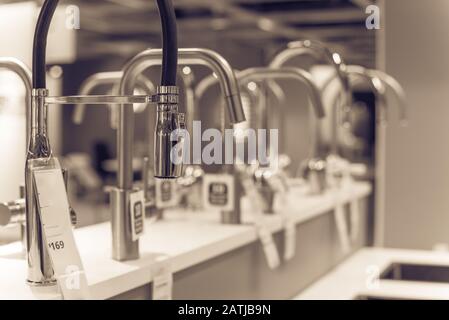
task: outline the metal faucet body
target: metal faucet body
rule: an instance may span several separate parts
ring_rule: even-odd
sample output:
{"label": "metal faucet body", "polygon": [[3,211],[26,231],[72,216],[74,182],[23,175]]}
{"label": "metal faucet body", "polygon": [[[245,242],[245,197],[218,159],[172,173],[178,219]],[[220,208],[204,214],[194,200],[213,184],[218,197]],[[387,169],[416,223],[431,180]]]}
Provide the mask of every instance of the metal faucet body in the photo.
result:
{"label": "metal faucet body", "polygon": [[374,231],[374,244],[382,247],[384,235],[383,236],[385,213],[385,188],[386,150],[387,132],[385,126],[388,120],[387,88],[391,89],[397,101],[397,105],[399,109],[399,119],[402,125],[406,125],[407,121],[407,106],[405,93],[401,85],[391,76],[381,71],[368,69],[358,66],[347,66],[348,73],[361,79],[367,81],[376,97],[380,107],[376,109],[376,119],[379,126],[376,130],[375,172],[375,198]]}
{"label": "metal faucet body", "polygon": [[298,81],[305,85],[315,113],[318,118],[324,117],[324,109],[321,98],[320,90],[316,86],[310,73],[304,70],[297,68],[286,67],[282,68],[275,68],[261,67],[259,68],[250,68],[239,72],[237,76],[240,84],[244,85],[251,81],[277,80],[282,79],[289,79]]}
{"label": "metal faucet body", "polygon": [[408,121],[407,98],[404,90],[400,83],[396,79],[390,75],[382,71],[378,70],[368,69],[367,72],[371,77],[376,77],[382,82],[386,89],[390,89],[394,95],[399,109],[399,119],[402,125],[406,125]]}
{"label": "metal faucet body", "polygon": [[[89,95],[97,88],[101,86],[112,86],[112,94],[118,94],[118,86],[120,85],[120,81],[124,73],[120,71],[113,71],[111,72],[99,72],[88,77],[81,85],[79,91],[79,95],[85,96]],[[153,95],[156,91],[155,84],[142,74],[136,79],[136,86],[140,88],[148,95]],[[81,124],[84,118],[86,105],[82,104],[76,104],[72,119],[74,123]],[[115,114],[118,110],[112,106],[110,111],[111,113],[111,128],[117,128],[116,118]]]}
{"label": "metal faucet body", "polygon": [[[243,87],[252,81],[264,81],[284,79],[296,80],[302,83],[306,86],[316,117],[320,118],[324,117],[324,108],[322,103],[320,90],[316,86],[310,73],[304,70],[297,68],[274,68],[260,67],[258,68],[251,68],[237,72],[237,78],[241,87]],[[216,77],[210,76],[199,82],[196,92],[196,97],[201,97],[207,90],[210,87],[217,82]],[[284,96],[282,90],[278,87],[276,82],[272,82],[269,88],[275,88],[274,93],[282,99]],[[277,177],[271,171],[270,174],[260,174],[260,177],[268,176],[271,177]],[[267,212],[271,212],[271,205],[266,205]],[[261,183],[261,185],[270,185],[266,183]]]}
{"label": "metal faucet body", "polygon": [[51,262],[45,242],[37,203],[35,196],[35,189],[32,176],[32,172],[34,161],[51,158],[52,154],[51,148],[48,140],[47,127],[47,105],[44,98],[48,95],[48,89],[33,89],[32,94],[31,127],[25,174],[26,206],[26,229],[28,272],[27,282],[31,285],[52,285],[56,282]]}
{"label": "metal faucet body", "polygon": [[[349,114],[352,103],[352,94],[348,77],[346,70],[346,65],[341,57],[338,53],[333,52],[323,44],[317,41],[304,40],[306,41],[298,41],[290,42],[287,48],[276,55],[272,60],[269,67],[279,68],[285,65],[289,60],[302,55],[312,55],[318,59],[326,61],[327,63],[335,68],[337,76],[341,83],[344,95],[343,108],[342,108],[345,124],[349,123]],[[339,116],[336,114],[340,111],[338,107],[333,114],[334,118],[332,122],[333,126],[333,139],[331,147],[331,153],[336,155],[338,152],[338,134],[337,125]]]}
{"label": "metal faucet body", "polygon": [[[178,100],[177,97],[177,87],[166,86],[162,86],[157,88],[157,94],[150,96],[137,96],[132,95],[124,96],[77,96],[47,97],[48,91],[44,89],[33,90],[33,102],[32,123],[36,123],[36,126],[32,126],[32,137],[28,154],[30,159],[49,159],[51,156],[51,151],[46,133],[46,115],[47,105],[52,104],[93,104],[97,105],[110,104],[126,104],[130,106],[133,114],[132,104],[137,103],[157,103],[158,110],[167,108],[170,109],[170,116],[176,118],[173,125],[183,127],[178,123],[183,119],[182,115],[176,112]],[[43,261],[40,265],[48,267],[47,276],[52,272],[50,260],[45,257],[46,250],[43,246],[43,236],[37,210],[33,205],[35,205],[33,186],[29,167],[26,181],[27,193],[27,220],[34,219],[38,232],[32,237],[27,238],[29,243],[31,238],[36,240],[36,244],[30,247],[36,247]],[[138,252],[130,249],[138,246],[138,241],[134,241],[126,242],[127,247],[122,247],[117,248],[117,239],[131,239],[131,234],[130,215],[120,217],[124,221],[123,228],[117,229],[116,221],[112,216],[113,238],[113,258],[117,260],[124,260],[137,259],[139,255]],[[114,187],[111,196],[111,207],[116,208],[117,200],[115,190],[119,190],[119,194],[125,194],[124,201],[119,203],[123,206],[120,212],[124,214],[129,214],[129,195],[137,189],[131,188],[126,192]],[[164,171],[164,177],[177,177],[180,173],[180,166],[174,166],[171,172]],[[127,119],[129,126],[133,127],[134,118]],[[164,155],[170,154],[169,148],[164,148]],[[39,284],[45,284],[44,280],[39,282]],[[132,152],[132,146],[127,146],[130,150]],[[118,133],[121,134],[121,128],[119,127]],[[122,255],[116,255],[117,252]]]}
{"label": "metal faucet body", "polygon": [[46,130],[47,128],[46,123],[47,115],[43,97],[48,93],[45,89],[33,90],[32,86],[31,73],[23,63],[13,58],[0,58],[0,68],[4,68],[13,71],[21,78],[25,86],[27,102],[26,109],[27,164],[25,171],[25,184],[26,194],[24,203],[19,201],[15,201],[17,206],[7,206],[11,211],[11,221],[23,222],[23,204],[25,207],[25,223],[26,245],[26,253],[28,264],[28,274],[27,279],[30,284],[54,284],[53,271],[46,247],[43,242],[42,237],[42,229],[39,217],[36,208],[36,204],[34,196],[32,178],[29,169],[29,160],[36,159],[43,157],[49,157],[51,153],[48,142]]}
{"label": "metal faucet body", "polygon": [[[118,180],[117,187],[111,190],[112,228],[113,244],[113,258],[117,260],[129,260],[138,258],[138,241],[133,241],[130,233],[129,208],[129,195],[133,192],[132,169],[133,142],[134,128],[134,113],[131,105],[125,103],[120,107],[119,118],[119,124],[117,132]],[[204,65],[209,67],[218,75],[229,108],[231,121],[238,122],[245,120],[240,98],[239,88],[232,69],[224,58],[211,50],[195,48],[189,49],[184,48],[178,50],[178,64],[191,65]],[[178,111],[177,90],[173,87],[168,87],[159,93],[163,99],[158,103],[155,142],[155,177],[166,177],[173,174],[177,174],[178,167],[166,161],[168,159],[160,157],[173,147],[168,135],[180,120],[176,118]],[[137,76],[149,67],[161,65],[162,49],[149,49],[140,53],[127,63],[123,70],[123,75],[120,85],[120,95],[131,95],[135,87]]]}
{"label": "metal faucet body", "polygon": [[352,65],[348,65],[347,68],[347,72],[349,76],[351,81],[362,81],[368,84],[370,88],[375,95],[378,102],[381,108],[376,112],[376,119],[378,123],[384,123],[387,119],[387,112],[386,89],[384,83],[374,74],[369,72],[369,69],[360,66]]}
{"label": "metal faucet body", "polygon": [[[9,57],[0,57],[0,69],[5,69],[14,72],[20,78],[23,83],[25,87],[26,97],[26,134],[27,140],[31,129],[31,103],[32,87],[31,72],[27,66],[24,63],[17,59]],[[28,140],[27,144],[28,146]]]}
{"label": "metal faucet body", "polygon": [[[113,240],[113,257],[118,260],[138,258],[138,241],[133,241],[129,238],[131,233],[129,199],[132,181],[132,172],[131,161],[128,167],[123,161],[132,159],[133,143],[132,138],[134,127],[132,103],[156,103],[158,110],[164,109],[165,114],[171,119],[176,119],[170,124],[177,126],[183,119],[183,115],[177,113],[178,94],[176,84],[177,56],[177,29],[175,11],[171,0],[157,0],[162,32],[162,60],[161,85],[154,96],[134,96],[131,91],[128,96],[90,96],[48,97],[48,92],[46,84],[46,45],[51,22],[59,1],[55,0],[45,0],[43,4],[38,17],[33,40],[33,62],[31,126],[30,139],[27,158],[27,166],[25,175],[26,189],[28,261],[37,267],[29,268],[30,272],[39,271],[37,274],[29,273],[29,279],[31,283],[45,284],[49,282],[54,282],[53,272],[44,241],[41,223],[39,217],[32,178],[33,166],[36,162],[51,160],[52,156],[50,145],[46,131],[47,123],[47,104],[120,104],[118,136],[118,155],[119,161],[118,190],[125,194],[125,201],[120,203],[120,212],[129,215],[120,218],[125,222],[117,236],[124,239],[125,247],[117,247],[117,241]],[[164,177],[176,177],[180,166],[168,165],[174,172],[164,172]],[[113,234],[116,235],[117,229],[112,218]],[[30,221],[35,225],[35,229],[30,228]],[[35,248],[36,252],[30,252],[30,248]],[[130,153],[124,155],[125,148]],[[164,159],[168,162],[166,153]],[[124,173],[125,169],[130,171]]]}
{"label": "metal faucet body", "polygon": [[[316,86],[310,73],[304,70],[297,68],[288,68],[284,67],[279,69],[267,68],[251,68],[243,71],[238,74],[238,77],[242,85],[246,84],[250,81],[261,81],[285,79],[295,80],[305,84],[314,112],[316,118],[319,119],[325,117],[324,105],[323,107],[320,90]],[[260,175],[263,177],[267,176],[274,179],[278,178],[282,181],[284,186],[283,190],[288,189],[285,173],[280,170],[275,171],[271,170],[270,174]],[[318,126],[317,124],[315,130],[311,130],[313,139],[311,145],[311,156],[313,160],[316,156],[317,148],[316,142],[317,138],[317,130]],[[320,185],[312,189],[321,190],[325,187]],[[272,210],[269,206],[268,213],[272,212]],[[311,183],[315,186],[317,183]],[[270,186],[269,182],[267,185]]]}

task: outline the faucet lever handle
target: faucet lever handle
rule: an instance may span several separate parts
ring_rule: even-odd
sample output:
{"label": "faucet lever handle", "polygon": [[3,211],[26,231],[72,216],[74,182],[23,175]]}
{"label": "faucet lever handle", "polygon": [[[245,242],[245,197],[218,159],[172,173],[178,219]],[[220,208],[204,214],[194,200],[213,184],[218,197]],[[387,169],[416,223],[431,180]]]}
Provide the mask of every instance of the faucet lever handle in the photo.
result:
{"label": "faucet lever handle", "polygon": [[0,226],[6,226],[16,224],[25,223],[25,201],[23,198],[18,200],[2,203],[0,203]]}

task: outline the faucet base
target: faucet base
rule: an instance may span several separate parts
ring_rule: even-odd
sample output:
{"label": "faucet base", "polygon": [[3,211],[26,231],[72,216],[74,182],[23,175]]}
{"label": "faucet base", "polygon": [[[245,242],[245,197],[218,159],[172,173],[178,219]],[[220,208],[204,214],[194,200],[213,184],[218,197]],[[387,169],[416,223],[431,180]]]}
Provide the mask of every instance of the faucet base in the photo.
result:
{"label": "faucet base", "polygon": [[112,259],[119,261],[135,260],[139,258],[139,240],[134,241],[132,240],[131,227],[130,204],[130,194],[135,190],[126,190],[115,188],[111,188],[110,193],[111,218],[112,232]]}

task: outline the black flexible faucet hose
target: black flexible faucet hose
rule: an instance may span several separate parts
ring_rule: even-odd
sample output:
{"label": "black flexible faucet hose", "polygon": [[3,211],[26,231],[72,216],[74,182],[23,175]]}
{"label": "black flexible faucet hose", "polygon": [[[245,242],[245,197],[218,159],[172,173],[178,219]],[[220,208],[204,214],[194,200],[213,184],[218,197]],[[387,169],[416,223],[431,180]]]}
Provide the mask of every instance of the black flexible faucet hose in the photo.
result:
{"label": "black flexible faucet hose", "polygon": [[47,38],[50,25],[53,16],[59,1],[60,0],[46,0],[43,5],[40,12],[37,23],[34,36],[33,48],[32,65],[32,79],[34,89],[46,88],[46,52]]}
{"label": "black flexible faucet hose", "polygon": [[[177,29],[175,11],[171,0],[157,0],[158,7],[161,21],[162,31],[163,55],[161,81],[161,86],[176,86],[177,62],[177,53],[178,49],[177,40]],[[47,38],[50,25],[53,16],[59,1],[57,0],[46,0],[43,5],[40,12],[35,31],[33,47],[33,65],[32,69],[33,81],[33,88],[46,88],[46,50]]]}
{"label": "black flexible faucet hose", "polygon": [[177,28],[175,12],[172,2],[172,0],[157,0],[157,3],[161,20],[162,32],[162,45],[163,56],[162,63],[161,86],[176,86],[177,70],[178,49],[177,38]]}

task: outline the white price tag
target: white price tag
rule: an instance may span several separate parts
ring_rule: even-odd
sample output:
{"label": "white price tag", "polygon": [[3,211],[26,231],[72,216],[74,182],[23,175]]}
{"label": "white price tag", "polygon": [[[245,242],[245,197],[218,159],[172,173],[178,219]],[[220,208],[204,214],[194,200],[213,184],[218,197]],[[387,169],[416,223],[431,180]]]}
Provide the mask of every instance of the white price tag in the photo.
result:
{"label": "white price tag", "polygon": [[176,206],[179,200],[177,196],[176,187],[177,189],[176,180],[174,179],[164,179],[156,178],[156,188],[155,192],[156,196],[156,208],[162,209]]}
{"label": "white price tag", "polygon": [[296,226],[292,219],[288,217],[287,216],[284,220],[284,260],[290,260],[295,256],[296,246]]}
{"label": "white price tag", "polygon": [[259,238],[262,244],[267,263],[270,269],[275,269],[279,267],[280,263],[280,259],[278,251],[273,238],[272,234],[267,227],[263,225],[259,225],[257,229]]}
{"label": "white price tag", "polygon": [[129,210],[131,217],[130,222],[131,220],[131,227],[132,241],[136,241],[144,233],[145,207],[145,199],[143,190],[139,190],[130,194],[130,210]]}
{"label": "white price tag", "polygon": [[275,269],[279,267],[280,263],[280,257],[276,245],[274,241],[273,236],[265,222],[264,217],[262,212],[262,208],[261,204],[263,200],[259,198],[262,197],[257,191],[253,181],[247,177],[243,177],[241,181],[244,190],[246,194],[250,199],[254,210],[257,232],[259,238],[261,242],[267,263],[270,269]]}
{"label": "white price tag", "polygon": [[284,232],[284,260],[288,261],[292,259],[295,255],[296,249],[296,225],[289,213],[290,203],[290,199],[285,192],[281,192],[283,193],[278,193],[280,202],[281,203],[280,212],[283,220]]}
{"label": "white price tag", "polygon": [[342,250],[345,254],[349,253],[351,248],[350,243],[347,224],[345,216],[345,212],[344,207],[342,203],[337,203],[336,208],[335,206],[334,214],[337,230],[338,236]]}
{"label": "white price tag", "polygon": [[355,199],[350,202],[350,223],[351,237],[351,241],[353,242],[357,241],[358,235],[359,237],[360,227],[360,213],[359,200]]}
{"label": "white price tag", "polygon": [[152,269],[152,292],[153,300],[172,300],[172,296],[173,278],[172,269],[169,260],[167,260],[156,264]]}
{"label": "white price tag", "polygon": [[234,205],[235,189],[234,182],[235,184],[234,176],[230,174],[205,174],[203,182],[203,204],[205,209],[207,210],[234,211]]}
{"label": "white price tag", "polygon": [[69,205],[63,177],[58,161],[56,158],[50,160],[52,164],[42,168],[37,168],[33,170],[34,181],[39,212],[43,228],[44,236],[59,288],[64,299],[89,299],[89,294],[87,281],[79,253],[77,249],[70,221]]}

